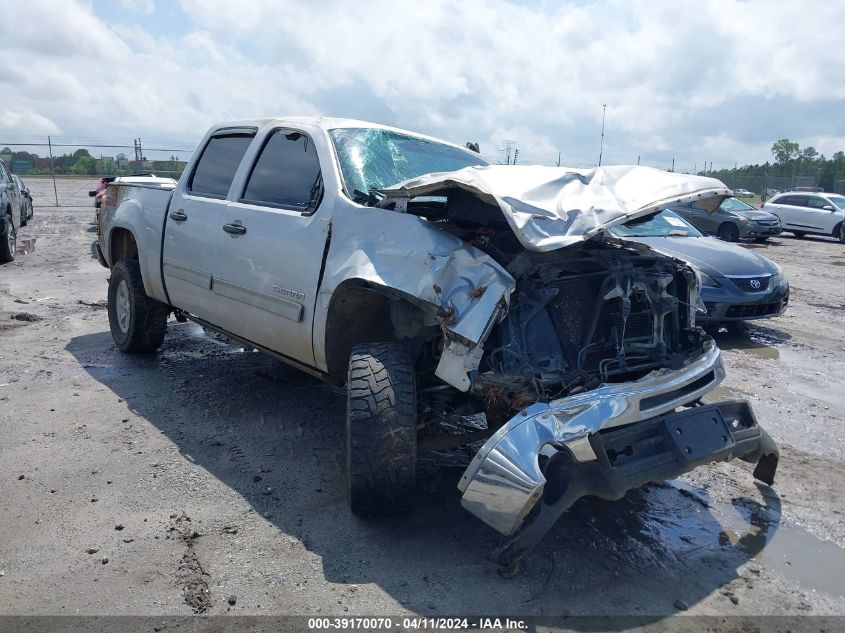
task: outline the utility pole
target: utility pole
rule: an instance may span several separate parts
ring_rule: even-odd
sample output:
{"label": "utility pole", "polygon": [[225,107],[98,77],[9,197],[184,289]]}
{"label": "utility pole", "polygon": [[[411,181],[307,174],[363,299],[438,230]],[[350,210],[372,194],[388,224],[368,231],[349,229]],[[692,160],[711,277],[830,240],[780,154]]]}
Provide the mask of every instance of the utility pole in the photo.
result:
{"label": "utility pole", "polygon": [[603,141],[605,133],[606,104],[603,104],[603,113],[601,133],[600,150],[599,158],[598,162],[598,166],[601,166],[602,162],[603,148]]}
{"label": "utility pole", "polygon": [[673,156],[672,161],[672,166],[670,171],[673,172],[675,171],[675,159]]}
{"label": "utility pole", "polygon": [[509,165],[511,164],[511,151],[516,147],[516,142],[517,141],[513,140],[506,139],[501,142],[505,145],[502,151],[506,152],[506,164]]}
{"label": "utility pole", "polygon": [[[556,166],[559,167],[560,167],[561,157],[561,153],[559,150],[557,162]],[[834,175],[835,173],[835,166],[834,168]]]}
{"label": "utility pole", "polygon": [[519,153],[519,149],[515,149],[514,154],[513,164],[516,166]]}
{"label": "utility pole", "polygon": [[637,164],[639,167],[640,163],[641,157],[642,156],[638,155]]}
{"label": "utility pole", "polygon": [[50,157],[51,171],[54,188],[54,192],[56,204],[57,208],[59,205],[56,184],[55,176],[54,161],[52,151],[51,138],[52,137],[48,136],[48,144]]}

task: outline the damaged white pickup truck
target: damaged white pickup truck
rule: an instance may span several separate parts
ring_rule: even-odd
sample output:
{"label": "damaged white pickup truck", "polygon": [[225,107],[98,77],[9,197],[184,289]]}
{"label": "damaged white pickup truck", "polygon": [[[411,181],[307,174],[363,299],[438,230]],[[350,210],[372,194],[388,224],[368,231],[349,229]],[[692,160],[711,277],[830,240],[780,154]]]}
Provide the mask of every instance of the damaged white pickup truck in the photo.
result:
{"label": "damaged white pickup truck", "polygon": [[483,442],[459,483],[464,508],[508,537],[492,558],[510,570],[574,502],[587,494],[615,500],[634,487],[671,478],[702,464],[736,457],[756,463],[755,477],[771,485],[777,465],[777,449],[744,401],[702,405],[699,398],[720,383],[725,373],[715,342],[694,325],[696,310],[703,310],[696,272],[682,262],[610,236],[606,228],[653,214],[669,204],[693,200],[715,209],[731,192],[718,180],[636,167],[581,169],[488,165],[479,155],[464,148],[413,133],[357,121],[309,117],[292,117],[221,124],[210,129],[179,183],[110,184],[103,201],[98,240],[101,263],[111,269],[107,307],[114,342],[124,352],[152,352],[163,342],[168,315],[201,323],[329,381],[347,385],[346,461],[349,504],[355,514],[379,515],[408,509],[413,500],[417,452]]}

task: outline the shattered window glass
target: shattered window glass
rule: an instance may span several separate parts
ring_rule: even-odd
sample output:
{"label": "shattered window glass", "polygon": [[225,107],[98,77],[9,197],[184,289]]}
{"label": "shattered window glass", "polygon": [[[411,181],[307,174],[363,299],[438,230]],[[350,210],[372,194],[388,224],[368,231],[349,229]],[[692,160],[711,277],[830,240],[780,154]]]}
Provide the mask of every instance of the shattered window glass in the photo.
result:
{"label": "shattered window glass", "polygon": [[331,130],[330,134],[338,155],[346,193],[358,201],[374,190],[387,188],[402,181],[430,173],[453,171],[469,166],[488,164],[478,154],[431,140],[377,128],[344,128]]}

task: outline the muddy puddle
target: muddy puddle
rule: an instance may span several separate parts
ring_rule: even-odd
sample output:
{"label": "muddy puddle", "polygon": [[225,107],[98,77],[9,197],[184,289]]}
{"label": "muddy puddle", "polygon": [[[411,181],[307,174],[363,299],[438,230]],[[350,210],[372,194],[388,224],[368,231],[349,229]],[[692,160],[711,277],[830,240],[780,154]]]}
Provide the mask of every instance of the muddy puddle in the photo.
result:
{"label": "muddy puddle", "polygon": [[773,329],[750,325],[740,326],[720,330],[715,337],[718,346],[723,350],[736,350],[760,358],[775,360],[779,360],[784,347],[791,339],[791,335]]}
{"label": "muddy puddle", "polygon": [[818,538],[802,527],[781,522],[779,507],[780,502],[775,492],[765,487],[760,488],[767,501],[766,507],[748,499],[738,498],[731,503],[719,502],[708,499],[706,492],[681,480],[668,482],[674,488],[706,505],[702,510],[715,519],[715,523],[702,522],[693,516],[679,517],[661,504],[655,504],[646,511],[648,518],[644,523],[653,533],[650,538],[656,537],[667,543],[710,546],[717,545],[723,548],[732,548],[750,561],[756,562],[784,578],[795,582],[805,589],[823,592],[832,596],[845,597],[845,550],[830,542]]}

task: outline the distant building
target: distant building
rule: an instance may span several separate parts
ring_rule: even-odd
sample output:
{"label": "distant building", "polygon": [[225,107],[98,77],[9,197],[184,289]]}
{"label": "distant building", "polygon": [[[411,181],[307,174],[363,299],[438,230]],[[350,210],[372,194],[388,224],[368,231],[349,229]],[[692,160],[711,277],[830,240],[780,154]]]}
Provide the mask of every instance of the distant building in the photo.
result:
{"label": "distant building", "polygon": [[20,160],[12,159],[10,164],[10,168],[11,172],[19,175],[28,174],[33,168],[34,164],[32,160]]}
{"label": "distant building", "polygon": [[6,150],[1,153],[0,154],[0,160],[2,160],[7,166],[11,164],[12,159],[12,155],[11,151]]}

